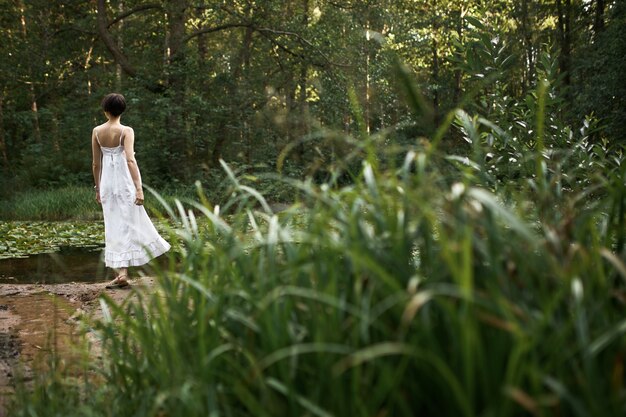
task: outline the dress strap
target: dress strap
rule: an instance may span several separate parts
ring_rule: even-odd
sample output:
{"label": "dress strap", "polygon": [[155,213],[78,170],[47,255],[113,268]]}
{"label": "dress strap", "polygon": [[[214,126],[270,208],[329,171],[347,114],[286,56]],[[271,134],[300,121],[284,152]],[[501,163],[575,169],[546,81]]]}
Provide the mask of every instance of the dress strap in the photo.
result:
{"label": "dress strap", "polygon": [[121,146],[122,145],[122,141],[125,130],[123,127],[122,130],[120,134],[119,145],[117,146]]}
{"label": "dress strap", "polygon": [[98,129],[94,129],[94,131],[98,145],[101,146],[100,142],[99,141],[97,130]]}

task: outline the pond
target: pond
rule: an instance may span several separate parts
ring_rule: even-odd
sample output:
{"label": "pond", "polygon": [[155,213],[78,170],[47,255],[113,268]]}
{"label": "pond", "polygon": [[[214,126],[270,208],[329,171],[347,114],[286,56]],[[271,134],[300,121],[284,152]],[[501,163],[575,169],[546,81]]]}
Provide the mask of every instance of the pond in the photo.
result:
{"label": "pond", "polygon": [[[103,259],[104,227],[102,221],[71,221],[55,222],[33,221],[0,221],[0,284],[52,283],[79,282],[101,282],[112,278],[113,271],[104,267]],[[163,237],[167,235],[167,229],[172,226],[165,221],[155,221],[154,225]],[[161,257],[159,264],[165,265],[167,257]],[[130,272],[133,276],[133,267]]]}
{"label": "pond", "polygon": [[97,221],[83,222],[67,222],[15,221],[13,222],[0,222],[0,283],[55,283],[79,281],[88,282],[101,281],[107,279],[101,257],[104,239],[102,223]]}
{"label": "pond", "polygon": [[49,284],[69,282],[98,282],[107,279],[105,268],[101,259],[102,247],[74,247],[64,246],[59,248],[57,252],[36,254],[24,257],[0,259],[0,284],[11,283],[36,283]]}

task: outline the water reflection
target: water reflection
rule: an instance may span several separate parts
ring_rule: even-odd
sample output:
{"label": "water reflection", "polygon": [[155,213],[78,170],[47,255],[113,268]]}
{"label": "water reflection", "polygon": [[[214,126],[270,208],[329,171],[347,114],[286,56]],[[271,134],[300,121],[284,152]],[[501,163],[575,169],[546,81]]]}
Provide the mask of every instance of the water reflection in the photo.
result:
{"label": "water reflection", "polygon": [[104,263],[100,260],[103,252],[103,247],[76,247],[64,246],[58,252],[33,255],[26,258],[0,259],[0,284],[13,283],[45,283],[50,284],[68,282],[98,282],[107,279]]}

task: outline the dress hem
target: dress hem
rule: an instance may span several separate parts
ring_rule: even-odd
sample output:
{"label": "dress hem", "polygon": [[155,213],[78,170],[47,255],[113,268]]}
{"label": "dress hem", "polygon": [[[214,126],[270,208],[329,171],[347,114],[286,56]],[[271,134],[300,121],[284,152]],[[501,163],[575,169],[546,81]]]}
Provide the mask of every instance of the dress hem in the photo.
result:
{"label": "dress hem", "polygon": [[159,239],[150,243],[142,249],[119,253],[110,252],[105,249],[105,263],[106,267],[115,268],[123,268],[133,266],[140,266],[146,264],[152,259],[157,257],[168,251],[172,246],[163,239],[159,237]]}

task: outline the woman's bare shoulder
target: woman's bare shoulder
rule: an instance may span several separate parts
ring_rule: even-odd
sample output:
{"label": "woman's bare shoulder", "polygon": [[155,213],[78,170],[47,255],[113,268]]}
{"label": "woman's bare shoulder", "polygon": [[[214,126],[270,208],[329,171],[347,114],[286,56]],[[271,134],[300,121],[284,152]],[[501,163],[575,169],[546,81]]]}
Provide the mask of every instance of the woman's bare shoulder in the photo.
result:
{"label": "woman's bare shoulder", "polygon": [[125,137],[132,136],[134,140],[134,131],[132,127],[130,126],[123,126],[122,131],[123,129],[124,135]]}
{"label": "woman's bare shoulder", "polygon": [[103,127],[105,124],[106,123],[102,123],[102,124],[95,126],[93,129],[94,132],[100,132]]}

